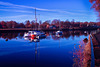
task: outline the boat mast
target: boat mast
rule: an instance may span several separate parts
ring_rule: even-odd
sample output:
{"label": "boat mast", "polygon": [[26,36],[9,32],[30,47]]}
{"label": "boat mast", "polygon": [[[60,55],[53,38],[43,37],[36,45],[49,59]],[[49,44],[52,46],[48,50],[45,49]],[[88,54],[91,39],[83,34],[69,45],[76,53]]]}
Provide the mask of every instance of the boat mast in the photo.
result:
{"label": "boat mast", "polygon": [[37,25],[36,27],[37,23],[36,12],[36,7],[35,9],[35,30],[37,30]]}
{"label": "boat mast", "polygon": [[61,27],[60,23],[60,19],[59,21],[59,31]]}
{"label": "boat mast", "polygon": [[38,30],[40,30],[40,13],[39,16],[39,25]]}

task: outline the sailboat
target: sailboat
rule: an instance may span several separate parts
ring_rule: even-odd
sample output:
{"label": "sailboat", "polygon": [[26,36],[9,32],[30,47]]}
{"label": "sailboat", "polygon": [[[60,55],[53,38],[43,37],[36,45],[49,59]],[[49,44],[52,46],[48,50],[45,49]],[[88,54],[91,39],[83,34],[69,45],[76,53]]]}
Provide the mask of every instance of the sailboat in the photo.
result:
{"label": "sailboat", "polygon": [[63,33],[64,32],[60,31],[60,21],[59,22],[59,30],[57,31],[56,32],[56,36],[61,37],[59,36],[63,35]]}
{"label": "sailboat", "polygon": [[[26,33],[25,32],[24,37],[29,37],[38,38],[42,38],[46,37],[45,33],[37,30],[36,26],[35,28],[35,31],[28,31],[28,33]],[[35,10],[35,21],[37,24],[36,12],[36,7]]]}

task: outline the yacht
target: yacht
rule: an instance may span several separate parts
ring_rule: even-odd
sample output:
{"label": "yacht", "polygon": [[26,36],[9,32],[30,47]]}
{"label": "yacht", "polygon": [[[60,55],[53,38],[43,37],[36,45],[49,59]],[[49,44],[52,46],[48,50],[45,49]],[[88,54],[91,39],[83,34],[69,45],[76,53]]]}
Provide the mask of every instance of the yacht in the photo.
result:
{"label": "yacht", "polygon": [[64,32],[60,31],[60,21],[59,22],[59,30],[57,31],[56,32],[56,36],[62,35],[63,33]]}
{"label": "yacht", "polygon": [[25,32],[24,37],[30,37],[39,38],[46,37],[45,33],[40,31],[28,31],[28,33],[26,33]]}
{"label": "yacht", "polygon": [[[26,33],[25,32],[24,37],[29,37],[38,38],[42,38],[46,37],[45,33],[40,31],[28,31],[28,33]],[[35,21],[37,24],[36,12],[36,7],[35,10]],[[35,29],[37,30],[36,27]]]}

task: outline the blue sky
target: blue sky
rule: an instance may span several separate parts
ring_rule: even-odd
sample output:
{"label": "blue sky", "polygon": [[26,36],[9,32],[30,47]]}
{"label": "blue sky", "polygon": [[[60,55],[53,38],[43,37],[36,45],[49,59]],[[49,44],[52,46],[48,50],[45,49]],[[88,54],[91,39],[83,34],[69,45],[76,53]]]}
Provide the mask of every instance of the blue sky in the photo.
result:
{"label": "blue sky", "polygon": [[13,20],[19,22],[26,22],[24,21],[29,20],[31,21],[35,19],[34,15],[35,13],[35,8],[37,8],[37,20],[39,20],[39,13],[40,15],[40,20],[44,21],[48,20],[59,19],[64,21],[68,19],[70,22],[73,19],[75,19],[75,21],[82,21],[80,22],[89,21],[87,22],[93,21],[95,22],[97,18],[97,16],[96,12],[93,11],[95,10],[90,9],[91,7],[91,3],[90,5],[89,0],[0,0],[0,21],[5,20],[3,21],[8,21]]}

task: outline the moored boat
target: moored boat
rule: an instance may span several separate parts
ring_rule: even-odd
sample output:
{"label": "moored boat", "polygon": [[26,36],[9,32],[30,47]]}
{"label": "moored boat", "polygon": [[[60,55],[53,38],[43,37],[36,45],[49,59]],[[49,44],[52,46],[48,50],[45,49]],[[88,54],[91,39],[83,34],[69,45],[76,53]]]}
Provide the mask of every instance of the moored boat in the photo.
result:
{"label": "moored boat", "polygon": [[58,35],[62,35],[63,34],[62,31],[57,31],[56,33],[56,37]]}
{"label": "moored boat", "polygon": [[37,38],[46,37],[45,33],[40,31],[29,31],[29,32],[24,34],[24,37],[33,37]]}

